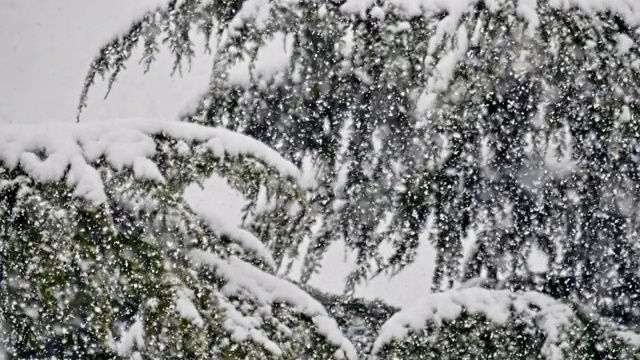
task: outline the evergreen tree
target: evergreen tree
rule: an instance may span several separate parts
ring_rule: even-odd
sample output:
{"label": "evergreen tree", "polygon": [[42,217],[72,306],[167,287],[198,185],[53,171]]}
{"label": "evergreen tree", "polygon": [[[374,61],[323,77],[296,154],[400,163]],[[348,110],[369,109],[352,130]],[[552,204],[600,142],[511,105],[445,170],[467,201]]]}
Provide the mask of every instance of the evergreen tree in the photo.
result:
{"label": "evergreen tree", "polygon": [[0,336],[9,358],[164,359],[174,358],[207,359],[279,359],[355,359],[357,352],[319,302],[295,285],[274,275],[275,261],[267,247],[246,230],[194,212],[182,197],[188,185],[201,182],[213,173],[226,179],[229,184],[253,200],[261,190],[290,204],[302,198],[302,178],[297,168],[265,145],[243,135],[224,130],[183,123],[166,123],[132,120],[118,123],[79,125],[3,126],[0,133],[0,253],[2,268]]}
{"label": "evergreen tree", "polygon": [[586,314],[578,307],[566,305],[537,292],[512,293],[504,290],[500,291],[471,288],[462,290],[452,290],[431,295],[424,302],[397,312],[383,325],[373,347],[373,356],[378,359],[453,359],[476,358],[515,359],[637,359],[640,355],[639,343],[627,343],[631,338],[627,332]]}
{"label": "evergreen tree", "polygon": [[[308,208],[283,217],[284,204],[274,204],[254,223],[262,238],[275,238],[267,223],[288,233],[288,243],[276,246],[275,253],[295,256],[303,238],[311,238],[303,279],[310,279],[329,243],[342,238],[357,253],[358,269],[349,279],[348,291],[359,281],[381,272],[395,272],[414,260],[420,234],[426,231],[437,252],[433,290],[444,290],[479,277],[509,289],[538,287],[553,296],[589,304],[603,314],[631,324],[640,322],[640,289],[638,245],[638,93],[640,8],[632,1],[543,0],[413,1],[408,0],[354,1],[236,1],[176,0],[136,21],[128,32],[105,45],[91,66],[80,100],[80,111],[97,74],[108,75],[110,89],[135,46],[142,45],[145,63],[150,66],[158,50],[158,39],[169,45],[177,71],[195,55],[191,29],[201,33],[214,57],[209,90],[184,120],[224,126],[250,135],[274,147],[298,165],[309,158],[318,170],[318,186],[308,196]],[[544,250],[549,259],[547,272],[534,275],[527,262],[532,246]],[[265,49],[276,46],[287,54],[288,60],[274,71],[265,66],[270,60]],[[384,240],[393,242],[395,253],[386,259],[377,251]],[[463,240],[472,232],[478,235],[468,254],[463,247]],[[237,75],[238,66],[250,75],[247,81]],[[314,222],[319,222],[320,232],[312,232]]]}

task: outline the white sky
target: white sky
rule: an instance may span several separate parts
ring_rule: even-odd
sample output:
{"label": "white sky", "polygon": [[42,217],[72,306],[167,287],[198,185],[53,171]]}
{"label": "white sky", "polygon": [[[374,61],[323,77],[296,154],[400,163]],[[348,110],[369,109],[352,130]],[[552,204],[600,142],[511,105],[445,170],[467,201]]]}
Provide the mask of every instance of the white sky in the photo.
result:
{"label": "white sky", "polygon": [[[0,0],[0,121],[16,122],[63,121],[75,121],[75,108],[88,66],[100,47],[115,34],[125,29],[138,16],[163,0]],[[86,111],[87,119],[129,116],[140,116],[174,118],[189,101],[206,88],[208,77],[208,63],[205,56],[198,56],[194,69],[191,73],[186,73],[183,79],[170,77],[171,63],[167,57],[155,65],[150,73],[143,77],[141,65],[136,64],[140,54],[134,54],[129,66],[115,86],[108,100],[104,102],[105,87],[96,87],[90,94],[90,106]]]}
{"label": "white sky", "polygon": [[[152,5],[164,0],[0,0],[0,121],[15,123],[55,121],[74,122],[78,98],[87,68],[100,46],[109,40],[117,32],[127,28],[131,21]],[[108,100],[103,100],[105,86],[96,86],[90,94],[89,108],[85,110],[82,121],[110,118],[140,116],[173,119],[206,88],[209,78],[210,63],[207,56],[197,55],[191,73],[185,73],[184,78],[170,77],[171,61],[167,58],[161,58],[146,76],[137,62],[140,54],[134,54],[127,70],[120,76]],[[368,298],[380,297],[395,305],[407,305],[429,292],[433,263],[433,249],[424,244],[418,262],[393,279],[380,278],[358,289],[357,294]],[[345,259],[343,244],[334,244],[325,258],[321,274],[312,279],[312,284],[326,291],[340,292],[351,266]]]}

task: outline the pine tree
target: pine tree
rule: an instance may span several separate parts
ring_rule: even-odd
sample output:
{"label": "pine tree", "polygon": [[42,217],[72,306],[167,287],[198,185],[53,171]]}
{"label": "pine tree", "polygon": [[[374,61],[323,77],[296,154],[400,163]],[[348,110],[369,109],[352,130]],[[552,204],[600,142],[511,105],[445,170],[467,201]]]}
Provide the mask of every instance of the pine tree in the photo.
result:
{"label": "pine tree", "polygon": [[11,358],[165,359],[172,358],[270,359],[274,358],[355,359],[356,351],[321,304],[297,286],[274,275],[276,263],[269,249],[248,231],[195,212],[184,199],[185,188],[215,173],[247,197],[254,200],[261,190],[289,205],[303,198],[302,176],[298,169],[267,146],[248,137],[225,130],[184,123],[131,120],[106,124],[3,126],[0,139],[0,255],[3,273],[0,321],[3,346]]}
{"label": "pine tree", "polygon": [[[277,246],[276,253],[294,256],[303,238],[311,238],[303,280],[309,280],[330,242],[342,239],[357,253],[358,270],[350,277],[347,290],[363,279],[382,272],[395,272],[414,260],[420,234],[426,232],[437,253],[433,290],[445,290],[479,276],[509,289],[538,286],[552,296],[586,303],[624,323],[640,322],[640,285],[638,255],[638,89],[639,53],[637,28],[640,11],[631,1],[484,0],[472,1],[238,1],[176,0],[136,21],[128,32],[104,46],[89,70],[80,101],[80,111],[97,74],[108,75],[110,89],[135,46],[142,46],[146,65],[152,65],[159,38],[169,46],[177,71],[195,55],[191,29],[201,33],[214,57],[209,90],[184,120],[225,126],[252,136],[278,149],[297,165],[310,158],[318,170],[318,187],[308,195],[308,208],[276,220],[292,240]],[[254,223],[263,238],[277,238],[267,226],[286,206],[276,203]],[[284,51],[289,60],[274,72],[265,71],[264,49],[275,46]],[[550,260],[545,274],[533,274],[526,261],[533,246],[543,250]],[[391,241],[396,253],[385,259],[377,251],[384,241]],[[467,254],[462,241],[473,232],[477,239]],[[239,79],[234,68],[247,68],[249,80]],[[320,232],[312,232],[314,221],[319,223]]]}
{"label": "pine tree", "polygon": [[534,292],[513,293],[505,290],[500,291],[477,288],[452,290],[431,295],[424,302],[397,312],[383,325],[373,347],[373,356],[378,359],[416,358],[427,359],[493,358],[498,359],[637,359],[640,353],[640,343],[630,344],[630,334],[584,312],[581,308],[561,303],[545,295]]}

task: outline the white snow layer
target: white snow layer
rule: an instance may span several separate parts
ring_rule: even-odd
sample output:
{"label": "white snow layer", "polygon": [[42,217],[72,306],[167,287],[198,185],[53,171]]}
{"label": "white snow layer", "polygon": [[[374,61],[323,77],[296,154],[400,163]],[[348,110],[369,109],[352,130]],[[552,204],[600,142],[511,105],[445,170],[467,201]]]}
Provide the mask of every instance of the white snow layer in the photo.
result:
{"label": "white snow layer", "polygon": [[640,335],[631,331],[620,331],[616,333],[620,338],[628,344],[639,349],[640,351]]}
{"label": "white snow layer", "polygon": [[[513,2],[504,0],[385,0],[377,2],[373,0],[347,0],[341,7],[342,12],[363,17],[368,13],[373,17],[381,18],[385,16],[379,12],[392,11],[402,17],[433,16],[446,13],[445,17],[438,21],[435,33],[430,37],[428,45],[428,55],[425,59],[425,67],[433,70],[425,89],[418,95],[417,108],[418,113],[423,113],[431,108],[437,97],[437,93],[448,87],[452,73],[460,59],[464,56],[470,38],[461,17],[472,11],[476,3],[483,2],[492,13]],[[548,4],[558,9],[566,10],[576,8],[580,9],[587,13],[603,12],[610,11],[621,16],[627,23],[633,26],[640,25],[640,1],[636,0],[550,0]],[[526,30],[528,36],[534,36],[535,32],[541,21],[539,17],[539,2],[535,0],[516,0],[516,14],[528,25]],[[618,51],[623,53],[629,50],[634,44],[632,39],[622,35],[619,40]],[[444,53],[436,62],[432,55],[444,43]],[[472,44],[476,36],[472,36],[470,40]]]}
{"label": "white snow layer", "polygon": [[[224,296],[233,296],[243,291],[248,291],[258,304],[264,306],[270,306],[277,301],[283,301],[293,306],[298,311],[309,316],[316,326],[319,333],[325,336],[330,343],[338,347],[344,356],[348,359],[356,359],[357,355],[354,347],[342,334],[335,320],[329,316],[323,306],[311,296],[290,282],[260,270],[236,257],[223,259],[212,253],[200,250],[191,250],[190,257],[197,266],[209,266],[214,269],[229,282],[220,290]],[[277,355],[281,353],[280,349],[264,335],[260,332],[258,319],[244,316],[236,310],[234,306],[227,306],[227,314],[228,320],[222,325],[238,339],[245,339],[249,336],[254,340],[263,344],[265,348]]]}
{"label": "white snow layer", "polygon": [[273,167],[283,175],[299,180],[303,177],[295,165],[281,157],[277,152],[266,145],[247,136],[224,129],[201,126],[196,124],[171,121],[158,121],[143,119],[129,119],[125,120],[83,124],[54,124],[24,125],[0,124],[0,161],[4,167],[11,169],[19,167],[35,180],[42,182],[61,181],[66,180],[67,184],[74,188],[74,196],[83,198],[95,204],[102,204],[106,199],[103,183],[98,172],[91,164],[104,155],[108,164],[117,170],[131,167],[136,177],[162,183],[164,180],[155,163],[149,159],[155,154],[157,147],[151,135],[164,134],[188,143],[195,141],[205,143],[205,148],[218,157],[245,155],[249,155],[261,160]]}
{"label": "white snow layer", "polygon": [[277,267],[270,252],[263,242],[252,233],[242,228],[243,207],[246,203],[246,199],[223,178],[217,174],[213,174],[203,182],[202,187],[196,184],[191,184],[185,189],[184,198],[188,205],[209,228],[221,235],[229,236],[232,240],[246,249],[253,251],[269,264],[273,268]]}
{"label": "white snow layer", "polygon": [[141,319],[137,319],[127,330],[123,331],[121,338],[117,346],[117,351],[118,355],[125,357],[132,356],[135,349],[141,350],[144,346],[144,327]]}
{"label": "white snow layer", "polygon": [[191,300],[193,296],[193,291],[187,288],[184,288],[177,291],[177,298],[175,304],[176,310],[181,316],[183,318],[189,321],[195,325],[199,327],[204,326],[204,322],[201,316],[196,307]]}
{"label": "white snow layer", "polygon": [[506,290],[489,290],[481,288],[468,288],[464,289],[431,294],[415,305],[406,308],[393,315],[383,326],[374,344],[373,353],[377,353],[387,344],[394,341],[400,341],[409,335],[410,331],[418,331],[424,328],[429,321],[438,325],[444,320],[453,320],[459,317],[464,309],[471,313],[484,314],[488,320],[498,324],[503,324],[507,322],[511,315],[510,309],[531,319],[535,319],[536,325],[546,336],[542,351],[542,355],[551,360],[562,360],[562,329],[569,326],[572,315],[571,308],[545,295],[535,292],[514,293]]}
{"label": "white snow layer", "polygon": [[[380,7],[385,8],[391,6],[397,9],[403,15],[412,17],[427,14],[435,14],[443,11],[454,17],[459,18],[475,4],[479,1],[483,1],[490,11],[496,11],[506,2],[505,0],[383,0]],[[619,14],[631,25],[640,25],[640,3],[636,0],[549,0],[550,6],[560,9],[578,8],[588,13],[599,11],[603,12],[608,11]],[[519,0],[516,8],[518,15],[525,19],[533,30],[540,22],[537,13],[537,2],[533,0]],[[347,0],[341,7],[342,11],[363,16],[369,11],[379,12],[379,7],[374,8],[375,0]]]}
{"label": "white snow layer", "polygon": [[[266,27],[272,5],[269,0],[248,0],[243,2],[242,6],[228,26],[233,30],[242,28],[246,23],[251,21],[254,23],[257,30],[264,30]],[[237,35],[232,30],[231,35]]]}
{"label": "white snow layer", "polygon": [[[196,124],[171,121],[166,122],[140,119],[84,124],[57,124],[21,125],[0,124],[0,165],[10,169],[19,167],[35,180],[41,182],[64,181],[74,189],[73,195],[87,200],[97,205],[107,201],[101,176],[92,164],[102,156],[116,170],[131,169],[136,177],[161,183],[165,180],[156,164],[150,158],[156,153],[156,144],[151,135],[164,134],[182,141],[182,145],[195,141],[203,144],[204,148],[219,157],[249,155],[261,160],[284,175],[294,178],[300,184],[309,182],[292,163],[284,159],[274,150],[264,144],[244,135],[220,128],[205,127]],[[253,251],[270,265],[275,266],[271,253],[261,241],[249,232],[228,222],[211,211],[200,211],[202,206],[195,209],[211,229],[231,238],[245,248]]]}

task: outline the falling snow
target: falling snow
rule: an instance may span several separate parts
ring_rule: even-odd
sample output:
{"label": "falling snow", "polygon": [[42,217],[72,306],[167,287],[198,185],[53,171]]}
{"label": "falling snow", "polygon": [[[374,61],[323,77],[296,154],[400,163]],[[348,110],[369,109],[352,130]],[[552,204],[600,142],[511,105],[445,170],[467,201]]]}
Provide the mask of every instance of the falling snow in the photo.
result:
{"label": "falling snow", "polygon": [[[76,123],[0,124],[0,360],[29,358],[224,359],[574,359],[638,359],[640,355],[640,5],[636,0],[448,0],[240,1],[182,0],[157,2],[99,48],[80,89]],[[210,60],[207,90],[188,104],[179,119],[162,120],[131,118],[87,122],[84,116],[101,79],[111,95],[131,62],[138,60],[147,71],[159,58],[172,62],[169,71],[177,76],[192,71],[202,57]],[[369,291],[385,281],[402,290],[373,299]],[[342,269],[329,259],[342,256]],[[419,268],[421,276],[405,276]]]}

